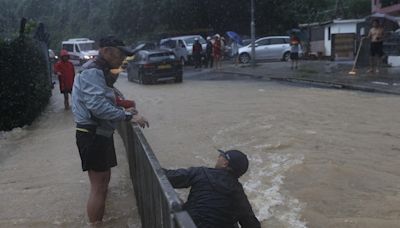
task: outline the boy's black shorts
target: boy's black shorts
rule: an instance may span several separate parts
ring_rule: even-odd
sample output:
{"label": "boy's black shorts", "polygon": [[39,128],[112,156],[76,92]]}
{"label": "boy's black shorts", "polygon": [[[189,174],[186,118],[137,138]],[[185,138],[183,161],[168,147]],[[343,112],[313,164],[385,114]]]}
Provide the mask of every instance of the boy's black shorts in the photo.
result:
{"label": "boy's black shorts", "polygon": [[290,53],[290,59],[293,60],[298,60],[299,58],[299,54],[296,52],[292,52],[294,53]]}
{"label": "boy's black shorts", "polygon": [[83,171],[91,170],[99,172],[107,171],[111,168],[116,166],[117,162],[114,144],[113,136],[109,137],[98,135],[93,132],[84,132],[77,130],[76,133],[76,141],[78,148],[81,160],[82,168]]}

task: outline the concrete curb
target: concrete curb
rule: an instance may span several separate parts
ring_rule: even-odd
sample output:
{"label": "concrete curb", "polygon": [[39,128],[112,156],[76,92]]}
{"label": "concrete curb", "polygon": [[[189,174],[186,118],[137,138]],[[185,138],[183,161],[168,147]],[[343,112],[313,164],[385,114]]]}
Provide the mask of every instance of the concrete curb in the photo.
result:
{"label": "concrete curb", "polygon": [[248,76],[252,78],[278,81],[282,81],[294,83],[300,83],[310,85],[316,85],[329,88],[342,89],[352,90],[356,90],[366,92],[373,92],[387,94],[396,95],[400,95],[400,92],[390,91],[382,89],[363,86],[352,85],[348,84],[333,82],[322,81],[306,79],[295,78],[291,77],[285,78],[274,77],[262,76],[248,73],[236,72],[224,71],[220,71],[220,73],[233,74]]}

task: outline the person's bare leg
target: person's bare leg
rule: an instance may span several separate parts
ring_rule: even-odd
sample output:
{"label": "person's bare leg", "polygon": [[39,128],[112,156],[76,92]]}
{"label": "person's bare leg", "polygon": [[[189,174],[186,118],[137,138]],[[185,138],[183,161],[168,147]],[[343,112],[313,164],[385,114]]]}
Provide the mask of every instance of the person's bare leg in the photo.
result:
{"label": "person's bare leg", "polygon": [[380,69],[380,65],[382,61],[382,57],[378,55],[376,58],[376,63],[375,72],[378,73],[379,73]]}
{"label": "person's bare leg", "polygon": [[68,101],[69,97],[67,96],[69,96],[67,92],[62,93],[64,94],[64,101],[65,109],[68,110],[69,108],[69,99]]}
{"label": "person's bare leg", "polygon": [[370,67],[367,72],[370,73],[370,72],[374,72],[375,58],[374,56],[370,56],[369,59]]}
{"label": "person's bare leg", "polygon": [[89,169],[88,174],[91,186],[89,198],[87,204],[87,212],[90,223],[94,223],[101,222],[103,218],[104,214],[105,206],[105,202],[107,194],[108,186],[110,180],[111,174],[111,170],[103,172],[98,172],[90,170]]}

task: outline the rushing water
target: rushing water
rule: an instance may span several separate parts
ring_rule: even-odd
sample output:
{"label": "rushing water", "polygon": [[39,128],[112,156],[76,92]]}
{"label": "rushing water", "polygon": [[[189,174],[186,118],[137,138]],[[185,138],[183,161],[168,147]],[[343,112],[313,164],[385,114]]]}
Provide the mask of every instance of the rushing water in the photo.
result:
{"label": "rushing water", "polygon": [[[31,126],[22,128],[17,128],[9,132],[2,132],[0,142],[1,155],[0,168],[0,227],[88,227],[86,215],[86,202],[88,195],[89,186],[87,174],[81,171],[79,155],[76,148],[74,134],[74,125],[71,112],[63,110],[63,101],[60,94],[54,94],[49,106],[42,116]],[[130,182],[128,168],[121,140],[116,136],[118,146],[117,150],[119,158],[119,166],[113,169],[106,209],[105,221],[102,227],[140,227],[140,223],[136,209],[132,186]]]}
{"label": "rushing water", "polygon": [[149,86],[143,86],[127,82],[122,77],[117,86],[129,97],[137,101],[139,111],[149,119],[151,127],[144,132],[163,166],[171,168],[195,166],[214,166],[217,157],[216,148],[228,149],[236,148],[246,152],[250,158],[250,170],[241,179],[257,216],[262,222],[263,227],[397,227],[400,223],[400,189],[400,172],[398,168],[400,164],[400,144],[399,97],[387,95],[338,90],[291,86],[271,82],[239,81],[186,81],[182,84],[165,84]]}
{"label": "rushing water", "polygon": [[[186,81],[182,84],[166,84],[143,86],[128,82],[125,77],[121,77],[116,86],[129,98],[135,99],[140,112],[150,120],[150,128],[143,131],[163,167],[171,168],[197,166],[214,166],[217,156],[216,148],[228,149],[235,148],[246,152],[250,159],[250,168],[247,174],[241,178],[256,215],[265,227],[398,227],[400,223],[400,151],[399,97],[395,96],[336,90],[289,86],[268,82],[242,81]],[[0,227],[80,227],[86,225],[85,204],[88,192],[88,181],[86,175],[80,171],[79,159],[75,144],[73,123],[70,111],[63,111],[61,96],[56,93],[47,112],[32,126],[2,134],[0,162]],[[121,141],[116,140],[120,166],[114,169],[107,206],[106,227],[140,227],[136,210],[125,157]],[[186,192],[179,191],[183,198]]]}

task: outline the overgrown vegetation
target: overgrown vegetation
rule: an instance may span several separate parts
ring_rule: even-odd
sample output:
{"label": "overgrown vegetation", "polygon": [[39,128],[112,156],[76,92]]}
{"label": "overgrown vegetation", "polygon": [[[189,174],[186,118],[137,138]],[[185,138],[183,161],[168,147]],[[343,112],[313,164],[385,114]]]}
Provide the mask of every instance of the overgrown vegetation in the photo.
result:
{"label": "overgrown vegetation", "polygon": [[[51,34],[51,47],[58,50],[62,39],[76,37],[86,37],[94,39],[110,34],[116,34],[130,42],[140,39],[157,39],[169,35],[195,33],[204,35],[232,30],[244,35],[250,35],[250,1],[213,0],[79,0],[0,0],[1,5],[0,12],[0,34],[10,35],[21,17],[31,18],[46,24]],[[369,14],[371,1],[367,0],[343,0],[343,8],[339,8],[338,14],[335,9],[336,0],[255,0],[256,28],[258,36],[266,35],[281,34],[300,23],[308,23],[332,19],[336,17],[347,18],[359,18]]]}
{"label": "overgrown vegetation", "polygon": [[0,40],[0,111],[1,115],[0,122],[0,130],[10,130],[13,128],[31,124],[33,120],[37,117],[48,103],[51,92],[51,86],[48,73],[47,57],[39,47],[39,42],[29,37],[21,36],[11,41]]}

